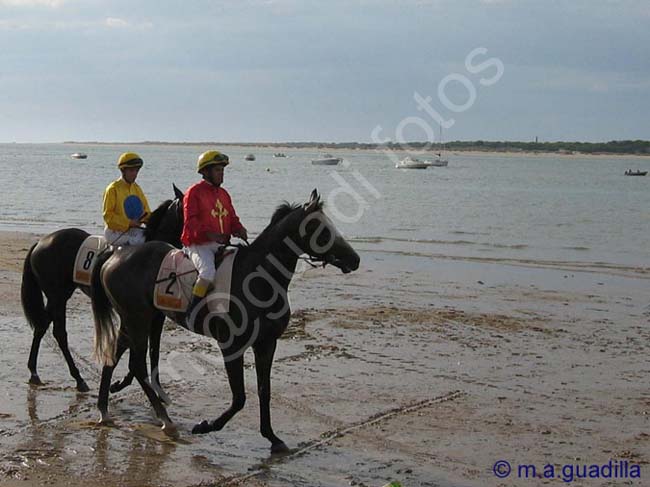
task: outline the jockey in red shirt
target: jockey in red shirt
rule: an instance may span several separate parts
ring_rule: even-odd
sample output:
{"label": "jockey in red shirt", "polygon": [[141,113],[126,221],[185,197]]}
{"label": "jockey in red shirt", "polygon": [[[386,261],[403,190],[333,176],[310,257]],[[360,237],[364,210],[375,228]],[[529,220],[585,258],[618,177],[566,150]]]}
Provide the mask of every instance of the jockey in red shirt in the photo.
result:
{"label": "jockey in red shirt", "polygon": [[228,156],[217,151],[206,151],[198,157],[197,171],[203,176],[203,180],[188,189],[183,199],[183,208],[184,222],[181,240],[198,271],[198,278],[193,288],[192,300],[186,312],[188,319],[198,303],[206,296],[209,285],[213,282],[216,275],[214,260],[215,253],[223,246],[229,243],[231,235],[247,240],[247,231],[240,221],[235,211],[229,194],[221,185],[223,181],[224,169],[229,163]]}

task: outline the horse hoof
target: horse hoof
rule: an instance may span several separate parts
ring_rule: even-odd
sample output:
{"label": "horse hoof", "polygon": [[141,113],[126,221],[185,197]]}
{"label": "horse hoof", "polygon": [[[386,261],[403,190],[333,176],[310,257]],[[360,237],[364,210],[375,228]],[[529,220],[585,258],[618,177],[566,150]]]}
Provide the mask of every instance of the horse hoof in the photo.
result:
{"label": "horse hoof", "polygon": [[86,393],[90,391],[90,389],[84,380],[81,381],[77,383],[77,391],[81,393]]}
{"label": "horse hoof", "polygon": [[100,417],[97,423],[100,426],[110,426],[114,425],[114,421],[113,420],[108,414],[109,413],[100,413]]}
{"label": "horse hoof", "polygon": [[289,453],[290,449],[288,448],[284,442],[280,441],[279,443],[276,443],[271,446],[271,453],[274,454],[278,454]]}
{"label": "horse hoof", "polygon": [[181,436],[180,435],[176,426],[172,423],[167,423],[162,426],[162,430],[165,435],[172,439],[177,439]]}
{"label": "horse hoof", "polygon": [[207,433],[211,431],[210,424],[206,421],[205,420],[200,423],[194,426],[192,430],[192,434],[203,434]]}
{"label": "horse hoof", "polygon": [[39,386],[43,385],[43,383],[39,377],[38,375],[32,375],[29,380],[29,384]]}
{"label": "horse hoof", "polygon": [[115,393],[120,391],[121,389],[121,384],[120,382],[116,382],[112,384],[111,385],[109,388],[109,392],[111,393]]}

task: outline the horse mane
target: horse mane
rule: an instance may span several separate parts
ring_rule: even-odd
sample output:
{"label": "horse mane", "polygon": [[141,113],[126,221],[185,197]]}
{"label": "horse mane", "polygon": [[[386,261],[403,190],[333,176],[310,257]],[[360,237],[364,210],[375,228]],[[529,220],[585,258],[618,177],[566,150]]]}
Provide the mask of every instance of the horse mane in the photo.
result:
{"label": "horse mane", "polygon": [[[280,222],[293,212],[303,207],[303,204],[291,203],[287,201],[283,201],[275,210],[268,225],[266,227],[251,244],[254,248],[268,245],[270,239],[273,238],[274,231]],[[321,211],[324,206],[324,202],[320,201],[317,205],[317,209]]]}
{"label": "horse mane", "polygon": [[269,223],[266,228],[273,226],[276,224],[290,213],[302,205],[295,203],[290,203],[287,201],[283,201],[276,209],[273,214]]}
{"label": "horse mane", "polygon": [[145,239],[148,241],[153,237],[162,220],[165,215],[168,208],[173,201],[174,200],[167,200],[160,204],[158,208],[152,212],[147,222],[145,230]]}

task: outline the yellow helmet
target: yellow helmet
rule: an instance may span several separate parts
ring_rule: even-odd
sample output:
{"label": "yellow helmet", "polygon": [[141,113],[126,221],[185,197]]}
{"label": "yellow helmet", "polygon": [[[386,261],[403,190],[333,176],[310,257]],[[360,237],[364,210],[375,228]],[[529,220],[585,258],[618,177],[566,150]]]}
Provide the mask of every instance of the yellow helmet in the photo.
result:
{"label": "yellow helmet", "polygon": [[225,166],[229,164],[229,159],[227,155],[215,150],[203,152],[198,158],[197,163],[197,172],[201,172],[205,168],[212,165],[221,165]]}
{"label": "yellow helmet", "polygon": [[143,161],[138,154],[131,152],[127,152],[120,155],[118,161],[118,168],[122,169],[126,168],[143,167]]}

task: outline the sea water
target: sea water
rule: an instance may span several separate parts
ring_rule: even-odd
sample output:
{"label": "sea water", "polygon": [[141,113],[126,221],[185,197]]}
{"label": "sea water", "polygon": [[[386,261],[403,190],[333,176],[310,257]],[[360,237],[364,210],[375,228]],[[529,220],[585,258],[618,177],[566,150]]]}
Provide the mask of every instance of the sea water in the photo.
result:
{"label": "sea water", "polygon": [[[644,268],[650,267],[650,177],[624,177],[625,169],[650,169],[650,159],[627,157],[447,153],[449,167],[420,170],[395,169],[394,162],[405,154],[356,150],[329,151],[344,159],[344,164],[333,166],[312,165],[310,161],[325,152],[314,149],[282,149],[288,158],[274,158],[277,148],[223,146],[232,161],[226,172],[224,185],[230,192],[237,212],[252,236],[264,230],[276,206],[285,200],[300,203],[306,201],[314,187],[319,190],[332,220],[357,249],[380,254],[410,254],[435,257],[535,263]],[[102,230],[102,193],[108,183],[120,176],[115,164],[120,152],[137,151],[146,162],[138,178],[152,208],[173,197],[172,182],[183,190],[200,178],[195,169],[197,155],[210,147],[178,145],[1,144],[0,149],[0,168],[3,184],[0,193],[0,230],[20,230],[44,233],[66,227],[79,227],[95,233]],[[75,151],[89,154],[86,160],[70,158]],[[255,153],[256,161],[244,161],[247,153]]]}

